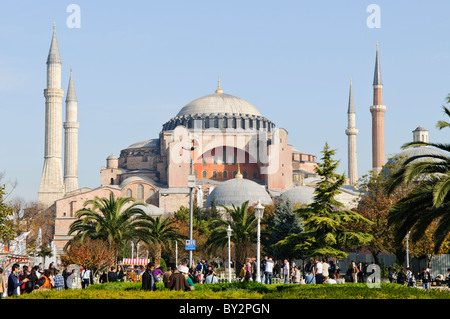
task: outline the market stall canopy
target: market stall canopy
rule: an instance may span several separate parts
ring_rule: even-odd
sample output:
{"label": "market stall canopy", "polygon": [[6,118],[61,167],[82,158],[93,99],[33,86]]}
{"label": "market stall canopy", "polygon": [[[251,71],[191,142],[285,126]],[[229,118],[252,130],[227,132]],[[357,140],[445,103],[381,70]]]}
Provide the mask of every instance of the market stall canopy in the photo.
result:
{"label": "market stall canopy", "polygon": [[150,259],[140,259],[124,258],[123,261],[123,265],[141,265],[146,266],[150,261]]}

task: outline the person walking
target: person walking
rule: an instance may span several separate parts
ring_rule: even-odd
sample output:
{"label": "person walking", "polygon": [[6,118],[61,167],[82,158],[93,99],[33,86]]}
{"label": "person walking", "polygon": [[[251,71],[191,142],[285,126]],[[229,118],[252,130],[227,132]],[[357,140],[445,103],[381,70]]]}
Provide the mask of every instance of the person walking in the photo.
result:
{"label": "person walking", "polygon": [[329,269],[330,265],[327,262],[325,258],[322,261],[322,283],[326,283],[329,278]]}
{"label": "person walking", "polygon": [[310,267],[307,271],[307,274],[305,276],[305,283],[308,284],[315,284],[316,282],[316,278],[312,272],[312,270]]}
{"label": "person walking", "polygon": [[171,267],[168,267],[166,272],[164,273],[163,278],[163,283],[165,287],[165,288],[169,288],[168,287],[172,273]]}
{"label": "person walking", "polygon": [[39,290],[43,291],[44,290],[51,290],[52,286],[50,278],[50,270],[46,269],[45,269],[43,273],[40,277],[38,281]]}
{"label": "person walking", "polygon": [[293,285],[294,284],[299,284],[301,280],[301,273],[297,266],[294,266],[291,276]]}
{"label": "person walking", "polygon": [[208,284],[215,284],[219,281],[218,280],[217,278],[214,270],[213,270],[206,276],[205,283]]}
{"label": "person walking", "polygon": [[117,282],[118,278],[117,280],[117,271],[116,273],[115,268],[113,265],[110,269],[110,270],[107,275],[107,278],[108,282]]}
{"label": "person walking", "polygon": [[428,290],[430,289],[430,285],[431,277],[430,273],[428,272],[426,268],[423,268],[423,270],[421,274],[419,276],[421,277],[422,281],[422,283],[423,289]]}
{"label": "person walking", "polygon": [[273,272],[274,267],[274,263],[271,257],[269,257],[266,262],[265,267],[264,276],[265,274],[265,284],[272,284]]}
{"label": "person walking", "polygon": [[264,258],[260,263],[260,267],[261,281],[259,282],[264,283],[265,281],[265,268],[268,257],[266,256],[264,256]]}
{"label": "person walking", "polygon": [[3,273],[3,269],[1,267],[0,270],[0,299],[2,299],[4,295],[5,293],[6,295],[6,285],[5,278]]}
{"label": "person walking", "polygon": [[58,291],[60,291],[64,289],[65,285],[64,279],[62,275],[60,273],[58,269],[55,269],[54,272],[55,272],[54,281],[54,288]]}
{"label": "person walking", "polygon": [[289,262],[285,259],[284,262],[283,270],[284,274],[284,284],[289,284],[290,272]]}
{"label": "person walking", "polygon": [[19,281],[20,265],[16,263],[12,266],[11,272],[8,278],[8,280],[7,293],[8,297],[15,295],[20,295],[20,286],[24,283],[28,282],[30,280],[27,278],[25,278],[21,281]]}
{"label": "person walking", "polygon": [[352,261],[351,266],[351,273],[352,281],[353,283],[357,283],[357,278],[359,271],[358,267],[356,266],[355,262]]}
{"label": "person walking", "polygon": [[83,289],[87,288],[90,284],[91,280],[91,270],[87,269],[83,269],[80,275],[82,282],[81,280],[82,289]]}
{"label": "person walking", "polygon": [[315,260],[315,271],[316,283],[318,284],[322,284],[323,282],[323,274],[322,276],[323,270],[323,266],[321,261],[317,258]]}
{"label": "person walking", "polygon": [[146,270],[142,275],[142,290],[149,291],[155,291],[156,289],[156,281],[154,277],[153,272],[155,268],[154,262],[150,262],[152,263],[147,264]]}
{"label": "person walking", "polygon": [[122,282],[123,282],[124,274],[123,267],[120,265],[118,265],[117,270],[117,281]]}
{"label": "person walking", "polygon": [[190,286],[186,278],[188,273],[188,267],[182,265],[178,267],[178,269],[174,271],[170,278],[169,285],[168,289],[173,290],[180,291],[189,290],[193,290],[195,289],[191,286]]}
{"label": "person walking", "polygon": [[396,283],[397,281],[397,272],[394,268],[389,274],[388,276],[390,283]]}

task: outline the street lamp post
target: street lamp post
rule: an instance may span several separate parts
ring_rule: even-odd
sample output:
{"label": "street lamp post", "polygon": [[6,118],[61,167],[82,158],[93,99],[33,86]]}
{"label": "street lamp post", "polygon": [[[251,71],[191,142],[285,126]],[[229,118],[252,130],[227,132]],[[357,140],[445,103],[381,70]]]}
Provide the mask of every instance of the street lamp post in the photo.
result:
{"label": "street lamp post", "polygon": [[264,212],[264,206],[262,206],[259,200],[258,203],[255,207],[255,216],[257,220],[257,271],[256,280],[257,282],[261,282],[260,265],[260,222],[263,216]]}
{"label": "street lamp post", "polygon": [[409,240],[410,232],[408,232],[406,236],[406,260],[407,268],[409,268]]}
{"label": "street lamp post", "polygon": [[232,230],[229,224],[228,227],[226,231],[227,232],[228,242],[228,282],[231,283],[231,248],[230,241]]}
{"label": "street lamp post", "polygon": [[[195,179],[193,163],[193,152],[195,149],[194,145],[194,141],[192,139],[192,146],[188,148],[184,147],[182,148],[185,150],[189,150],[190,152],[190,173],[188,177],[188,186],[190,190],[190,200],[189,221],[189,239],[191,243],[193,239],[193,191],[195,187]],[[193,251],[189,249],[189,269],[192,265],[193,261]]]}

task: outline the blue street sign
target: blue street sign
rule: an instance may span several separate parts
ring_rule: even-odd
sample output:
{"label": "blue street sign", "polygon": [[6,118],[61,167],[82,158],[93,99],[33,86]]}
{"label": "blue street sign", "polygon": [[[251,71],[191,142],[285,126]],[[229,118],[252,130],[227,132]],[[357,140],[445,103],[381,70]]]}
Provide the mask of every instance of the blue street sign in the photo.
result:
{"label": "blue street sign", "polygon": [[185,249],[188,250],[195,250],[195,240],[186,240],[186,241],[185,245],[186,243]]}

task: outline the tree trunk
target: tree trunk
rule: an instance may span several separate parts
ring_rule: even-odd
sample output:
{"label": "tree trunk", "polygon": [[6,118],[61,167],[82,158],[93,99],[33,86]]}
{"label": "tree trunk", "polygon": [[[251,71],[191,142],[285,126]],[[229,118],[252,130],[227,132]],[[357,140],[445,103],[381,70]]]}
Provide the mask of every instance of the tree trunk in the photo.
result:
{"label": "tree trunk", "polygon": [[160,244],[155,244],[155,268],[158,268],[160,265],[161,256],[162,252],[162,248]]}

